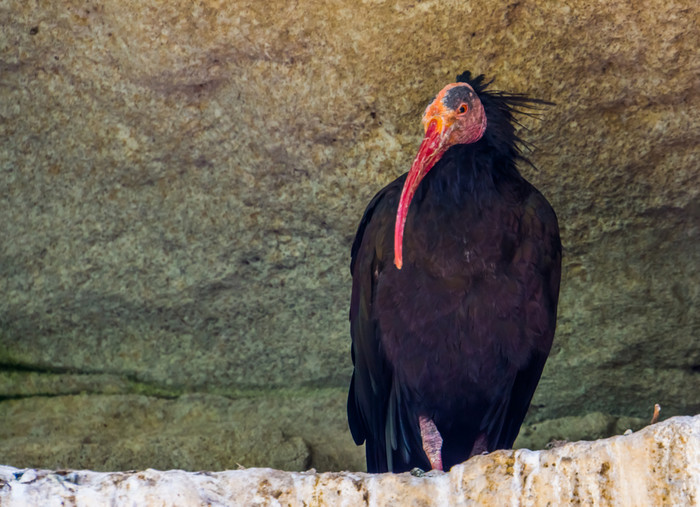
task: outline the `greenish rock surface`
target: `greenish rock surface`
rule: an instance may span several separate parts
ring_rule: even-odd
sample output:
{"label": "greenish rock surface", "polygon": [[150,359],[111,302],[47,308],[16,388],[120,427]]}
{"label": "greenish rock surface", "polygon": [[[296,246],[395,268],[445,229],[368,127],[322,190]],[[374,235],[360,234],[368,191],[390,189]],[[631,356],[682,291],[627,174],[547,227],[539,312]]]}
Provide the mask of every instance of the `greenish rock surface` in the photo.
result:
{"label": "greenish rock surface", "polygon": [[235,399],[209,394],[192,394],[170,399],[136,395],[74,395],[28,398],[4,401],[0,421],[0,454],[4,462],[59,469],[75,467],[102,471],[150,468],[198,470],[233,469],[240,467],[269,467],[288,470],[305,470],[313,467],[324,471],[341,468],[360,469],[364,466],[364,452],[354,444],[341,414],[342,398],[336,390],[319,390],[304,392],[282,390],[271,394],[241,396]]}
{"label": "greenish rock surface", "polygon": [[[0,420],[4,456],[15,466],[49,466],[84,467],[231,467],[235,460],[289,469],[361,468],[361,449],[354,449],[344,423],[344,390],[351,374],[347,312],[350,287],[349,248],[364,207],[381,187],[408,169],[419,143],[421,110],[441,87],[466,68],[496,79],[493,87],[554,101],[538,120],[524,117],[522,137],[538,146],[521,172],[549,198],[559,216],[564,247],[564,274],[555,344],[528,418],[528,427],[552,429],[536,441],[574,437],[559,423],[601,417],[597,427],[611,433],[619,417],[650,418],[654,403],[662,404],[662,417],[700,412],[700,203],[700,64],[698,60],[700,7],[689,2],[604,3],[378,1],[350,4],[337,0],[291,3],[280,1],[67,2],[42,5],[11,0],[0,5],[0,210],[3,219],[0,255]],[[187,425],[178,414],[195,399],[196,411],[221,417],[216,430]],[[149,427],[146,412],[157,407],[172,424]],[[134,420],[133,440],[118,436],[118,420]],[[200,435],[201,461],[182,456],[196,452],[187,435]],[[298,413],[279,417],[281,398]],[[77,445],[80,427],[96,444]]]}

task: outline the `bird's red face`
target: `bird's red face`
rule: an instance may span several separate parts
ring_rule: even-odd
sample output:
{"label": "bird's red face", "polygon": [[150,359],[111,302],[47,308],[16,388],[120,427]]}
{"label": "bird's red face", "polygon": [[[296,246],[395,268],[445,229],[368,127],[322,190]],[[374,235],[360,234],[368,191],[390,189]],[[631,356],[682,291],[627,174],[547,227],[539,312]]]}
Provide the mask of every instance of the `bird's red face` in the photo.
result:
{"label": "bird's red face", "polygon": [[481,138],[486,128],[486,118],[482,104],[473,89],[467,83],[452,83],[443,88],[426,110],[422,120],[425,131],[425,136],[406,179],[399,202],[395,227],[394,246],[395,256],[394,263],[399,270],[403,266],[402,251],[402,241],[407,214],[410,203],[420,182],[447,150],[452,145],[474,143]]}

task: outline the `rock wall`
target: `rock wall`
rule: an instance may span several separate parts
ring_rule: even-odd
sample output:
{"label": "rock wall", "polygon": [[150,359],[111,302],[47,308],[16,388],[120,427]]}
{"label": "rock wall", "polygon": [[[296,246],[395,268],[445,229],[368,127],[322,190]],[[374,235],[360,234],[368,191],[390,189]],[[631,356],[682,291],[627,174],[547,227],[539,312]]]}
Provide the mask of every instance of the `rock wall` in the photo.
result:
{"label": "rock wall", "polygon": [[[340,448],[348,443],[342,406],[350,371],[347,313],[349,294],[349,247],[363,209],[374,193],[408,168],[419,141],[421,111],[436,92],[465,68],[495,78],[494,87],[554,101],[538,121],[525,117],[523,137],[538,147],[530,156],[539,170],[522,166],[523,173],[549,198],[559,215],[565,252],[559,323],[554,349],[530,413],[529,424],[592,413],[648,418],[654,403],[662,403],[664,416],[700,412],[699,222],[700,63],[697,58],[699,6],[694,3],[653,0],[638,3],[446,1],[344,2],[171,1],[38,3],[10,0],[0,5],[0,198],[3,240],[0,244],[0,394],[0,436],[18,466],[88,466],[90,451],[66,461],[62,445],[81,413],[55,415],[55,406],[82,406],[91,417],[91,438],[101,438],[97,429],[143,409],[143,396],[160,405],[191,392],[216,401],[202,413],[225,413],[232,428],[248,427],[239,400],[251,400],[262,424],[311,448],[307,458],[268,462],[284,468],[361,466],[361,458],[316,458],[313,421],[322,421]],[[177,461],[166,447],[157,458],[111,441],[120,464],[148,461],[152,467]],[[307,408],[290,434],[274,425],[275,414],[290,399]],[[248,465],[268,458],[268,450],[252,456],[244,448],[238,456]],[[47,421],[31,433],[24,422],[39,413]],[[195,430],[207,453],[207,418]],[[184,461],[195,469],[209,462]]]}
{"label": "rock wall", "polygon": [[314,471],[290,473],[267,469],[190,473],[178,470],[162,472],[152,469],[136,472],[104,473],[65,470],[55,471],[0,467],[0,503],[6,507],[33,505],[131,505],[150,506],[189,505],[305,505],[326,506],[391,505],[414,506],[521,505],[611,505],[620,506],[661,505],[697,505],[700,498],[700,416],[675,418],[637,433],[599,441],[571,443],[548,451],[501,451],[473,458],[447,473],[431,472],[420,478],[409,474],[318,473]]}

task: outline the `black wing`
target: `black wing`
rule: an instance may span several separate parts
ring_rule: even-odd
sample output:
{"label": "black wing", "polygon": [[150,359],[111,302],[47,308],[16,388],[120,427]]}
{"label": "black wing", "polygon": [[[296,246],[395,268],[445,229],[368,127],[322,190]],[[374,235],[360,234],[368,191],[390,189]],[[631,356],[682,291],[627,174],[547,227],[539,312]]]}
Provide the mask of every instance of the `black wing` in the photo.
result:
{"label": "black wing", "polygon": [[398,200],[405,178],[405,174],[387,186],[374,197],[365,211],[352,246],[351,274],[353,280],[350,313],[352,344],[351,351],[354,369],[349,391],[347,407],[350,430],[357,445],[366,444],[367,470],[372,473],[385,472],[399,468],[405,470],[418,466],[429,469],[428,459],[408,450],[413,447],[421,448],[417,424],[406,427],[409,420],[398,386],[393,383],[393,371],[382,350],[379,326],[373,314],[374,296],[378,277],[385,265],[393,262],[393,247],[387,243],[393,239],[393,231]]}
{"label": "black wing", "polygon": [[[525,304],[528,309],[525,330],[526,339],[535,344],[531,351],[529,361],[517,371],[512,388],[508,395],[508,403],[501,430],[493,442],[493,448],[511,448],[519,432],[540,378],[551,347],[555,331],[561,274],[562,249],[556,215],[551,206],[538,190],[528,184],[531,193],[525,204],[520,223],[522,235],[531,239],[537,246],[528,254],[519,255],[520,273],[524,285],[532,288]],[[524,251],[531,251],[525,248],[520,249]]]}

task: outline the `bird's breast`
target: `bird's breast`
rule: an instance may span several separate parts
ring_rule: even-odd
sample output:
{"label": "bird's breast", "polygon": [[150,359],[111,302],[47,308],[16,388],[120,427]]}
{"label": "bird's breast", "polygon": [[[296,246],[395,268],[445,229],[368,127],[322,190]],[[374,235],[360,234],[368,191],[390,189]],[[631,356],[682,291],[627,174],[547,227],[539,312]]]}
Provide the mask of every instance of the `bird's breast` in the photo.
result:
{"label": "bird's breast", "polygon": [[522,334],[519,323],[523,320],[525,290],[511,274],[510,266],[515,250],[518,222],[515,212],[507,207],[467,206],[461,209],[445,210],[443,206],[423,202],[408,219],[404,239],[404,267],[398,271],[393,265],[385,268],[378,276],[375,297],[383,348],[402,384],[430,398],[438,395],[441,389],[460,390],[463,396],[469,398],[475,395],[474,386],[484,389],[498,385],[500,377],[519,360],[517,354],[523,354],[519,344]]}

